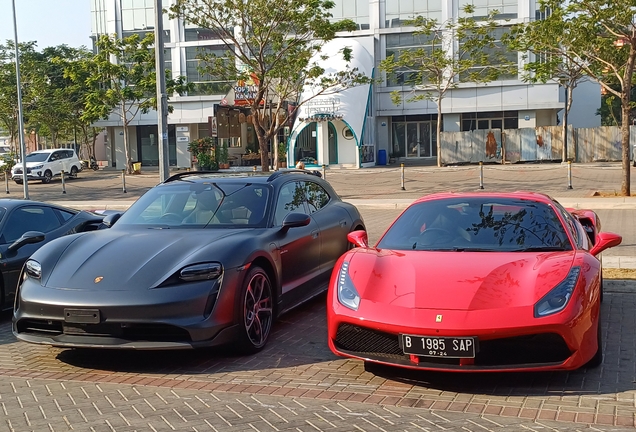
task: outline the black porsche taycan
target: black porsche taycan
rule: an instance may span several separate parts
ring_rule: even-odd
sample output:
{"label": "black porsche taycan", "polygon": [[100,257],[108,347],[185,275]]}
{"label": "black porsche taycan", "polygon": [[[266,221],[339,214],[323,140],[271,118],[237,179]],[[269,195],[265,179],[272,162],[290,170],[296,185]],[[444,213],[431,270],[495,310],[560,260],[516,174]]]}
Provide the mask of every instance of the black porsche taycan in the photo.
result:
{"label": "black porsche taycan", "polygon": [[278,315],[326,290],[334,263],[349,247],[347,233],[365,228],[358,209],[340,199],[330,185],[316,171],[286,170],[267,175],[231,176],[193,172],[174,175],[142,196],[125,213],[108,215],[103,221],[110,229],[62,237],[42,247],[26,262],[14,306],[13,331],[19,340],[65,347],[160,349],[192,348],[232,343],[244,352],[253,352],[265,347],[274,320]]}

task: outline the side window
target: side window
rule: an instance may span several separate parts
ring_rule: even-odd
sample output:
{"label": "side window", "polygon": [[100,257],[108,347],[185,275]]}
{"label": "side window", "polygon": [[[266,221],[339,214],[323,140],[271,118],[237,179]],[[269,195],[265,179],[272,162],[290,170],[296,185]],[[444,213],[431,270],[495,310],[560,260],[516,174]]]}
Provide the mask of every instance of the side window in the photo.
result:
{"label": "side window", "polygon": [[63,210],[56,210],[57,213],[61,216],[63,221],[65,222],[72,218],[72,217],[76,214],[71,212]]}
{"label": "side window", "polygon": [[318,184],[313,182],[306,181],[302,182],[304,186],[307,201],[310,213],[314,213],[324,207],[329,201],[330,197],[323,187]]}
{"label": "side window", "polygon": [[291,182],[284,185],[280,190],[277,199],[274,221],[274,224],[278,226],[282,225],[283,219],[291,212],[308,213],[305,206],[306,196],[305,191],[299,182]]}
{"label": "side window", "polygon": [[572,233],[575,243],[579,248],[585,248],[585,245],[583,243],[584,239],[581,238],[580,233],[577,228],[577,224],[572,215],[564,208],[560,204],[556,204],[556,208],[561,214],[565,221],[567,229]]}
{"label": "side window", "polygon": [[6,223],[3,235],[6,244],[16,240],[28,231],[38,231],[46,233],[60,227],[61,224],[53,209],[47,207],[27,206],[16,209],[10,214]]}

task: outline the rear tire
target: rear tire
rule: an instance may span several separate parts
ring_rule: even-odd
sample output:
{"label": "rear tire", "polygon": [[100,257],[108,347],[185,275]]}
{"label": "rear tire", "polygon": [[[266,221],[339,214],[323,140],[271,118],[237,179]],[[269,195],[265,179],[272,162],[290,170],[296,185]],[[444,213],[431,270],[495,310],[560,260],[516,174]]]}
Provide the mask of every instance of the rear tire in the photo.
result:
{"label": "rear tire", "polygon": [[603,343],[602,339],[601,320],[600,310],[599,313],[598,321],[597,338],[597,345],[598,347],[596,352],[590,361],[585,365],[589,368],[594,368],[600,366],[603,360]]}
{"label": "rear tire", "polygon": [[238,349],[241,353],[248,354],[253,354],[263,349],[267,342],[272,327],[274,314],[273,313],[273,295],[272,286],[268,275],[261,267],[255,266],[249,270],[242,287],[240,295],[240,331]]}
{"label": "rear tire", "polygon": [[70,178],[72,179],[76,179],[78,175],[78,168],[76,166],[72,166],[71,169],[70,174]]}
{"label": "rear tire", "polygon": [[43,177],[42,182],[42,183],[47,184],[48,184],[51,182],[52,178],[52,173],[50,170],[46,170]]}

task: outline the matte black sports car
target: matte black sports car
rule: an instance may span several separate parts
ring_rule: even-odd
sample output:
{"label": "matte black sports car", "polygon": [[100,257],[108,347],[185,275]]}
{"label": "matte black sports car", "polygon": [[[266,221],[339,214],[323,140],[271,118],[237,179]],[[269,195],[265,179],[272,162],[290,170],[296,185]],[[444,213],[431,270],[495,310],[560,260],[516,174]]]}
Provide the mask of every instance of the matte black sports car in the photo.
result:
{"label": "matte black sports car", "polygon": [[96,230],[100,228],[104,217],[90,212],[75,210],[52,204],[28,200],[0,199],[0,306],[3,310],[12,309],[20,272],[25,262],[33,252],[49,241],[67,234]]}
{"label": "matte black sports car", "polygon": [[317,173],[301,170],[286,170],[268,175],[223,177],[207,173],[183,173],[174,176],[150,190],[121,215],[108,215],[104,221],[111,229],[61,238],[41,249],[27,262],[14,309],[13,333],[23,341],[67,347],[90,347],[156,349],[189,348],[218,345],[232,342],[242,352],[254,352],[264,347],[276,316],[326,290],[334,263],[350,247],[346,238],[351,231],[365,229],[362,218],[355,207],[342,201],[329,184]]}

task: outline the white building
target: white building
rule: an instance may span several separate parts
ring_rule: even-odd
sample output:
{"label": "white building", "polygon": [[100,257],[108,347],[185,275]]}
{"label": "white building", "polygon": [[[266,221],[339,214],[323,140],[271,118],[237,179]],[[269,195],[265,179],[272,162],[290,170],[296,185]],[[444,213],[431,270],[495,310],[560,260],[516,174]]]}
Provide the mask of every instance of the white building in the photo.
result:
{"label": "white building", "polygon": [[[390,154],[403,158],[436,158],[436,105],[432,102],[424,101],[394,105],[390,98],[390,92],[397,89],[406,93],[410,91],[398,77],[384,77],[383,84],[348,90],[341,94],[322,97],[301,109],[288,138],[288,165],[302,158],[317,165],[325,164],[331,167],[364,167],[381,163]],[[523,82],[519,74],[513,74],[486,84],[461,83],[447,94],[442,105],[444,131],[457,131],[477,129],[516,128],[557,125],[557,114],[564,106],[564,95],[557,83],[532,85]],[[198,72],[197,50],[222,50],[221,42],[213,32],[164,17],[166,65],[174,75],[185,75],[197,88],[186,96],[171,96],[169,102],[175,109],[168,117],[169,129],[170,166],[190,167],[190,155],[185,148],[191,139],[208,135],[208,120],[226,93],[228,84],[214,81]],[[462,15],[463,0],[335,0],[336,6],[332,11],[334,19],[349,18],[357,22],[359,30],[345,35],[327,47],[346,45],[354,48],[354,61],[365,73],[378,75],[377,66],[387,55],[414,46],[413,29],[404,23],[417,14],[443,22]],[[116,33],[121,36],[152,30],[154,21],[153,0],[92,0],[93,36]],[[133,158],[147,165],[158,165],[156,112],[136,117],[129,134],[133,142]],[[475,8],[474,17],[486,16],[491,9],[498,9],[502,27],[535,19],[536,0],[468,0]],[[117,117],[99,123],[107,128],[107,158],[116,168],[125,166],[122,129]],[[571,124],[597,125],[601,120],[594,114],[600,105],[600,92],[592,88],[585,92],[586,104],[578,105],[576,93],[575,107],[568,119]],[[239,157],[258,145],[250,124],[242,123],[240,137],[226,138],[231,154]],[[522,70],[523,53],[510,52],[505,56],[517,62]],[[170,6],[171,0],[164,0],[164,9]]]}

